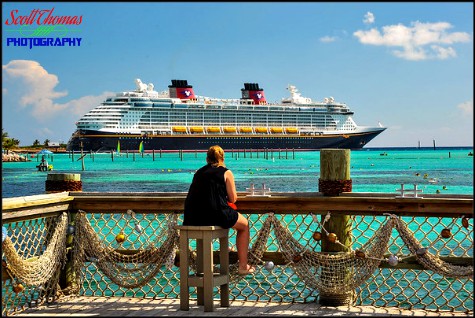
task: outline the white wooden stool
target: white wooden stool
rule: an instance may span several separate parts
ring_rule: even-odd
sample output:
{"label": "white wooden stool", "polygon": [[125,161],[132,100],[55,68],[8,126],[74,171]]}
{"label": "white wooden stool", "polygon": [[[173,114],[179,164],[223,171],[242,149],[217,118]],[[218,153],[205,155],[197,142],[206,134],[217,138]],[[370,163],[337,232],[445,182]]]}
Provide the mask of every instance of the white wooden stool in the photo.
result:
{"label": "white wooden stool", "polygon": [[[213,296],[213,292],[214,286],[220,286],[220,302],[222,307],[229,307],[229,251],[228,247],[229,237],[229,230],[218,226],[178,226],[180,233],[180,247],[179,251],[180,273],[180,310],[189,310],[189,287],[197,287],[197,299],[198,305],[204,305],[204,312],[214,311]],[[196,239],[197,255],[197,269],[196,273],[190,275],[189,268],[189,240]],[[213,239],[219,238],[219,245],[220,249],[219,253],[220,269],[220,273],[213,273]]]}

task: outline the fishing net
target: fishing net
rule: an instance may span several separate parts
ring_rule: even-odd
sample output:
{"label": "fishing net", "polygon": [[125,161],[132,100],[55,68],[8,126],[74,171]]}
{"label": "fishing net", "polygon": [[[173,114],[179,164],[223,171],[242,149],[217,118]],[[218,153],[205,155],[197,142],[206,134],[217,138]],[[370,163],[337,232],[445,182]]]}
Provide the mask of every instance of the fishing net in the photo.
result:
{"label": "fishing net", "polygon": [[[393,229],[397,230],[409,250],[424,267],[447,277],[468,278],[473,276],[473,266],[459,266],[448,263],[440,259],[437,254],[431,253],[417,241],[400,218],[387,214],[387,219],[367,242],[356,251],[346,246],[347,251],[335,253],[314,252],[306,243],[296,240],[289,229],[283,226],[273,213],[269,213],[258,232],[249,252],[249,263],[255,266],[264,264],[263,257],[270,234],[273,230],[279,249],[286,263],[309,288],[313,288],[324,294],[343,294],[351,292],[366,281],[384,261],[396,266],[397,261],[384,258]],[[173,265],[179,242],[179,234],[176,228],[177,214],[168,215],[168,224],[155,240],[150,241],[132,254],[112,248],[100,241],[94,229],[89,222],[84,211],[80,211],[76,218],[76,236],[82,238],[75,241],[74,250],[74,263],[78,275],[85,260],[94,261],[97,267],[112,281],[120,286],[130,288],[142,286],[155,277],[163,265],[169,268]],[[238,274],[238,263],[230,265],[230,283],[236,283],[245,277]],[[196,251],[188,250],[191,269],[196,271]],[[330,216],[326,216],[322,228]],[[160,244],[159,239],[167,238]]]}
{"label": "fishing net", "polygon": [[403,222],[399,219],[395,219],[396,221],[395,225],[402,239],[412,254],[416,255],[417,261],[426,268],[433,271],[443,276],[451,278],[471,278],[474,274],[474,270],[473,266],[460,266],[451,264],[442,260],[436,255],[429,253],[427,249],[422,247],[422,245],[415,239]]}
{"label": "fishing net", "polygon": [[[374,233],[372,237],[357,250],[345,246],[346,251],[334,253],[316,252],[304,239],[296,240],[291,231],[280,222],[273,213],[269,213],[256,235],[249,252],[249,263],[255,266],[264,265],[263,256],[272,231],[279,250],[285,262],[308,287],[318,290],[321,294],[343,294],[351,292],[368,280],[383,261],[391,265],[397,265],[397,257],[392,259],[383,257],[388,250],[388,244],[393,230],[397,231],[410,253],[424,268],[448,278],[473,278],[473,266],[461,266],[452,264],[443,260],[435,253],[428,248],[424,248],[407,227],[403,220],[394,215],[386,214],[387,218]],[[72,246],[72,271],[80,284],[83,280],[81,273],[86,262],[92,262],[114,283],[121,287],[132,288],[143,286],[156,277],[163,267],[168,270],[174,265],[179,243],[179,233],[176,226],[178,214],[166,214],[163,226],[154,239],[143,242],[139,249],[118,249],[101,239],[84,211],[80,210],[75,217],[75,239]],[[8,273],[26,285],[37,286],[57,277],[56,273],[66,263],[66,243],[68,220],[67,214],[63,213],[59,218],[44,247],[42,255],[25,259],[18,253],[9,237],[5,238],[2,245]],[[238,274],[238,263],[230,265],[230,283],[237,283],[245,277]],[[191,269],[196,271],[196,251],[188,249]],[[329,213],[320,225],[327,235],[324,225],[330,218]],[[135,217],[135,213],[129,210],[131,217]]]}
{"label": "fishing net", "polygon": [[39,286],[44,284],[53,279],[57,279],[58,270],[63,266],[66,260],[66,232],[68,221],[68,217],[66,213],[62,213],[54,230],[47,241],[42,255],[28,258],[22,257],[17,251],[9,236],[6,237],[2,244],[2,251],[5,257],[6,262],[6,271],[10,276],[23,283],[30,286]]}
{"label": "fishing net", "polygon": [[473,274],[473,266],[457,266],[444,261],[436,254],[430,253],[428,249],[422,248],[421,244],[416,240],[402,220],[394,215],[388,215],[387,220],[361,248],[355,251],[350,247],[346,247],[348,251],[332,254],[314,251],[295,239],[290,230],[282,225],[273,214],[269,214],[250,252],[250,259],[252,264],[263,264],[262,257],[269,234],[272,226],[279,247],[288,265],[292,267],[294,271],[305,283],[308,287],[317,289],[322,294],[344,294],[353,291],[356,287],[360,286],[370,277],[383,261],[393,266],[397,265],[397,257],[384,258],[384,254],[388,251],[388,245],[393,229],[396,229],[411,253],[416,256],[417,261],[426,268],[446,277],[457,278],[471,278]]}
{"label": "fishing net", "polygon": [[[73,249],[73,267],[77,277],[80,277],[84,262],[88,260],[94,262],[97,267],[113,282],[121,287],[132,288],[139,287],[144,285],[157,275],[163,265],[169,268],[173,265],[178,244],[179,238],[176,226],[177,214],[169,214],[165,233],[160,233],[156,235],[156,239],[148,242],[145,246],[131,254],[114,248],[99,240],[98,235],[88,220],[85,212],[80,210],[76,217],[75,223],[76,229],[75,228],[76,237],[80,238],[75,241]],[[134,218],[133,211],[129,210]]]}

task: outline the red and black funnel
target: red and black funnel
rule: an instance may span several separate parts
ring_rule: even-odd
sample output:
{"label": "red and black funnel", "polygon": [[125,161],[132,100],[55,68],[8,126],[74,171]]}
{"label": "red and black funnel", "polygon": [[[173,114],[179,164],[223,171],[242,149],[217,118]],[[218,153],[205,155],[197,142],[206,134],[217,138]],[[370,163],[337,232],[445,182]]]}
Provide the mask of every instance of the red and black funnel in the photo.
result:
{"label": "red and black funnel", "polygon": [[244,83],[244,89],[241,89],[242,93],[242,99],[251,99],[253,100],[255,105],[266,105],[267,103],[264,93],[264,89],[260,88],[258,83]]}
{"label": "red and black funnel", "polygon": [[179,98],[183,100],[187,100],[196,99],[193,89],[191,85],[188,85],[187,80],[172,80],[172,85],[169,85],[169,93],[171,98]]}

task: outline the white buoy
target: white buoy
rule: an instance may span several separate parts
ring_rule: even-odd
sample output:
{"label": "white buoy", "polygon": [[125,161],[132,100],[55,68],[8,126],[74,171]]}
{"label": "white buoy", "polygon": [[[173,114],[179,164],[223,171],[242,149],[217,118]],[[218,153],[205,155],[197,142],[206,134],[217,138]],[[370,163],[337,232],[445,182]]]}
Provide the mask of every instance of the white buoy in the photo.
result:
{"label": "white buoy", "polygon": [[275,266],[273,262],[271,261],[267,261],[269,262],[266,262],[264,266],[266,270],[271,271],[274,267]]}
{"label": "white buoy", "polygon": [[388,264],[392,266],[396,266],[397,265],[399,261],[398,257],[394,255],[390,255],[387,260]]}

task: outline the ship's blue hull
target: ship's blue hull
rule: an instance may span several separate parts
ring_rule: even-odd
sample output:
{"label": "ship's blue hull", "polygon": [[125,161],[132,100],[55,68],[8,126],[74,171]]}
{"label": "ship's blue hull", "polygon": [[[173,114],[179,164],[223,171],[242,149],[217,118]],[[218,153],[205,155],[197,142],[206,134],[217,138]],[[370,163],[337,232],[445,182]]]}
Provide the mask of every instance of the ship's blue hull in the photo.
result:
{"label": "ship's blue hull", "polygon": [[82,151],[92,151],[96,152],[115,151],[120,147],[120,151],[128,151],[135,152],[139,151],[141,141],[144,151],[160,150],[167,151],[193,150],[202,151],[207,150],[210,146],[217,145],[221,146],[224,150],[237,149],[276,149],[315,150],[326,148],[360,149],[384,130],[384,129],[369,132],[341,135],[315,135],[311,136],[293,135],[271,135],[273,134],[259,135],[252,134],[246,135],[188,135],[127,135],[107,134],[95,132],[87,132],[80,135],[73,136],[68,143],[67,151],[80,151],[82,146]]}

